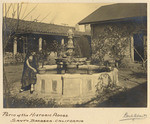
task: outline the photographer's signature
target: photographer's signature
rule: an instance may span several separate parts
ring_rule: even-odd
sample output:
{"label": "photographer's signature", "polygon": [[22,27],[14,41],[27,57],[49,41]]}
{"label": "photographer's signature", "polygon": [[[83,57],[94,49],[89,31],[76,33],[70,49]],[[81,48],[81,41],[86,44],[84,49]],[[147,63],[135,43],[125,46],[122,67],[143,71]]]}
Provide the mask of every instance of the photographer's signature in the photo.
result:
{"label": "photographer's signature", "polygon": [[147,118],[147,114],[144,114],[132,113],[133,114],[126,112],[123,116],[121,120],[119,121],[133,120],[131,121],[142,119],[146,119]]}

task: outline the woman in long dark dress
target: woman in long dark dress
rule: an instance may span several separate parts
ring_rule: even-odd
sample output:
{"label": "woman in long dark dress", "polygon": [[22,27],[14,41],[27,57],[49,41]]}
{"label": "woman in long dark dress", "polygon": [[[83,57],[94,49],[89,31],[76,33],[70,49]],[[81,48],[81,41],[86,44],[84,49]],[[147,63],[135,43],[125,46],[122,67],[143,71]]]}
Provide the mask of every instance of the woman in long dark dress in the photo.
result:
{"label": "woman in long dark dress", "polygon": [[34,52],[30,52],[32,53],[27,53],[24,64],[24,70],[23,68],[22,78],[21,80],[22,86],[20,90],[21,93],[22,91],[30,89],[30,93],[33,93],[34,89],[34,84],[36,83],[36,79],[37,67],[35,54],[37,53]]}

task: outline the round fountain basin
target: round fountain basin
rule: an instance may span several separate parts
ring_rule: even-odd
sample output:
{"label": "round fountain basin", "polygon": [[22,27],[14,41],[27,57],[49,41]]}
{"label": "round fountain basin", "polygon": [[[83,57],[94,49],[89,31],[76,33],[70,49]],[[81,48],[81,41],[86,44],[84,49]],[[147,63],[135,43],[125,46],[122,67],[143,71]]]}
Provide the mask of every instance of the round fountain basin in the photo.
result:
{"label": "round fountain basin", "polygon": [[[51,74],[47,73],[43,74],[37,74],[37,81],[35,87],[35,91],[40,92],[44,94],[48,94],[55,98],[58,97],[60,97],[61,98],[59,102],[59,103],[64,104],[67,102],[65,100],[67,99],[68,104],[74,104],[81,103],[87,101],[96,96],[96,86],[100,80],[107,85],[111,78],[111,83],[113,83],[117,84],[118,82],[118,71],[116,68],[112,71],[108,72],[97,73],[91,74]],[[100,78],[101,77],[103,78]]]}

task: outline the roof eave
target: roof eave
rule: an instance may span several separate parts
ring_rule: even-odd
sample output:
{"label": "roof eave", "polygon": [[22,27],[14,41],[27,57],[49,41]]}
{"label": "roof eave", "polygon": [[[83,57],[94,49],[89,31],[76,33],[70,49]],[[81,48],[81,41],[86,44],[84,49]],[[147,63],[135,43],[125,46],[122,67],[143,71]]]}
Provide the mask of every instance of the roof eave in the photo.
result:
{"label": "roof eave", "polygon": [[[77,23],[80,25],[87,24],[94,24],[102,23],[106,23],[110,22],[108,23],[112,22],[125,21],[131,21],[133,19],[131,18],[120,18],[120,19],[106,20],[101,21],[97,21],[85,22],[81,22]],[[141,16],[144,17],[148,17],[146,16]]]}

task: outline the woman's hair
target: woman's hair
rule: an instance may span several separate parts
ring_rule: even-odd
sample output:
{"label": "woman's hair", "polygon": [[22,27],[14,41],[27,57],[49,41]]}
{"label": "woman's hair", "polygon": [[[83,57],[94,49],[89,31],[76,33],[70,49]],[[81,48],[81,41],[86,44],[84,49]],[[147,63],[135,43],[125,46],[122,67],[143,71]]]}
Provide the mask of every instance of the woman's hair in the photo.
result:
{"label": "woman's hair", "polygon": [[29,58],[29,56],[33,55],[32,54],[32,52],[35,52],[32,50],[28,50],[26,54],[25,61]]}

